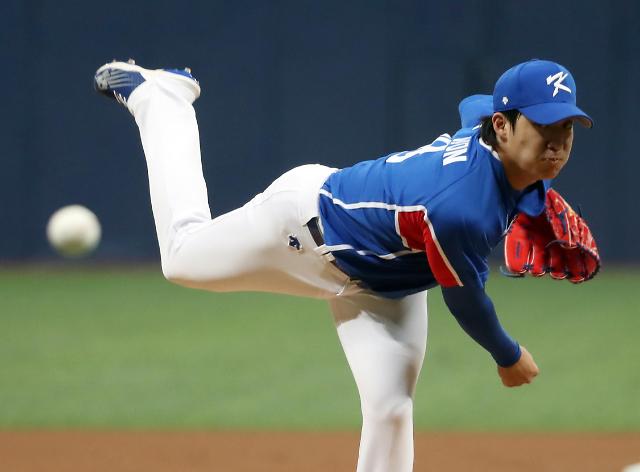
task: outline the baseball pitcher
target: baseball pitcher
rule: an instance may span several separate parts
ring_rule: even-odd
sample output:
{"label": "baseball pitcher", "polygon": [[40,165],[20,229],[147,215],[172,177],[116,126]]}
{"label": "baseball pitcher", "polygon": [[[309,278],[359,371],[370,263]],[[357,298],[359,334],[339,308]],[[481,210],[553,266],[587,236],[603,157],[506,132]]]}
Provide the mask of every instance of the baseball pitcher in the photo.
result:
{"label": "baseball pitcher", "polygon": [[95,75],[95,89],[125,105],[137,121],[147,163],[151,198],[164,276],[175,284],[212,291],[265,291],[328,299],[340,340],[360,394],[363,421],[357,472],[411,472],[413,464],[413,393],[425,354],[427,334],[426,291],[439,285],[448,308],[464,330],[494,358],[501,382],[509,388],[530,383],[539,372],[531,354],[502,328],[492,302],[484,290],[489,272],[487,258],[493,248],[505,237],[505,267],[509,276],[544,275],[577,283],[592,279],[600,266],[598,250],[587,224],[550,185],[569,159],[575,122],[591,128],[593,120],[576,105],[576,84],[567,68],[546,60],[530,60],[507,70],[496,82],[493,95],[475,95],[460,102],[462,128],[452,135],[445,133],[419,149],[393,154],[340,170],[316,164],[304,165],[285,173],[243,207],[212,219],[201,164],[198,124],[192,103],[200,96],[200,86],[188,69],[145,70],[132,61],[107,63]]}

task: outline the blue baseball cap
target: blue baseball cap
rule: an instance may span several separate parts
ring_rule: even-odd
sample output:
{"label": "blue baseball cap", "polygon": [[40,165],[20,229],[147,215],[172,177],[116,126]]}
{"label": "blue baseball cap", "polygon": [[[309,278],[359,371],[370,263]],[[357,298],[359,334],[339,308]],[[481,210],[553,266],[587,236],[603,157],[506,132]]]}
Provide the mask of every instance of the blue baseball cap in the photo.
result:
{"label": "blue baseball cap", "polygon": [[493,104],[491,95],[476,94],[465,98],[459,104],[458,109],[461,121],[462,128],[472,128],[480,123],[483,118],[493,114]]}
{"label": "blue baseball cap", "polygon": [[533,122],[544,125],[548,125],[569,118],[574,118],[587,128],[593,127],[593,120],[584,112],[576,106],[576,85],[571,73],[561,65],[550,61],[533,59],[517,65],[504,72],[496,83],[493,95],[493,104],[494,112],[498,112],[516,109]]}

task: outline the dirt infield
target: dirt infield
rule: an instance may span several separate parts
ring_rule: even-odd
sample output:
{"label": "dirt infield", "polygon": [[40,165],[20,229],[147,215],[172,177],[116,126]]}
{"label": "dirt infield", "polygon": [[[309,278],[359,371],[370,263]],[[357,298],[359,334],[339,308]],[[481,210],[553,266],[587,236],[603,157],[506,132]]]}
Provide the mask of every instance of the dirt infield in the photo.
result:
{"label": "dirt infield", "polygon": [[[151,471],[156,472],[256,472],[277,472],[355,471],[358,435],[354,433],[311,433],[179,432],[0,432],[0,470],[10,472],[54,471],[131,472]],[[495,472],[620,472],[625,465],[640,462],[640,434],[529,434],[417,433],[416,438],[416,452],[415,471],[476,472],[490,471]]]}

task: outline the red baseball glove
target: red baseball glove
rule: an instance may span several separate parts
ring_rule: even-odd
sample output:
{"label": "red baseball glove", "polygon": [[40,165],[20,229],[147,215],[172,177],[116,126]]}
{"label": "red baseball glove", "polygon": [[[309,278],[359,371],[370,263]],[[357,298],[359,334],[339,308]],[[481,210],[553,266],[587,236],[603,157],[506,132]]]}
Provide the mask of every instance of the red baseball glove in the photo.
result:
{"label": "red baseball glove", "polygon": [[555,190],[551,189],[547,192],[544,212],[539,217],[531,217],[523,213],[518,214],[508,230],[505,241],[505,261],[507,270],[506,275],[523,277],[527,272],[538,277],[548,273],[555,279],[567,279],[573,283],[578,283],[594,278],[600,267],[600,257],[595,241],[587,224]]}

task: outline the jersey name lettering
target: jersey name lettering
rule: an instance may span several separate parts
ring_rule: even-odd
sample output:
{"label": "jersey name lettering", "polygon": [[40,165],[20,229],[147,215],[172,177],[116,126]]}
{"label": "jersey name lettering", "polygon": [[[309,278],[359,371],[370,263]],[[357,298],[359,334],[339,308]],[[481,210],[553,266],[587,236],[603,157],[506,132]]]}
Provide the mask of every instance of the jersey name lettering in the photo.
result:
{"label": "jersey name lettering", "polygon": [[441,135],[431,143],[413,151],[405,151],[391,155],[385,161],[389,163],[400,163],[412,157],[426,153],[444,150],[451,141],[451,137],[446,133]]}
{"label": "jersey name lettering", "polygon": [[465,137],[453,139],[449,145],[447,146],[443,155],[443,166],[445,166],[452,163],[466,161],[467,159],[466,153],[470,142],[471,137]]}

